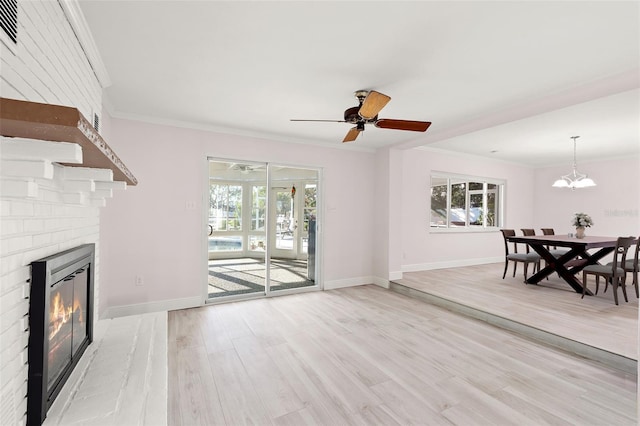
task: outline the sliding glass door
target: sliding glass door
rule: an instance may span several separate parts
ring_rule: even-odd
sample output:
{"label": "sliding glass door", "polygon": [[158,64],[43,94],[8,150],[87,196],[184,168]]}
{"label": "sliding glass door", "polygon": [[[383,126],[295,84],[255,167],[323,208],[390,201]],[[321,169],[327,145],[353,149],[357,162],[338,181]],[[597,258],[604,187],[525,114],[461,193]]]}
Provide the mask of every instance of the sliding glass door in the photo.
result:
{"label": "sliding glass door", "polygon": [[266,165],[229,162],[209,161],[209,179],[208,246],[208,294],[209,298],[231,295],[264,294],[265,290],[266,219],[267,209],[266,189],[267,169]]}
{"label": "sliding glass door", "polygon": [[318,288],[316,261],[316,234],[319,175],[318,170],[268,164],[238,162],[210,159],[208,190],[209,204],[207,229],[208,233],[208,288],[207,293],[210,300],[228,297],[246,297],[258,295],[268,295],[272,292],[288,292],[303,288]]}

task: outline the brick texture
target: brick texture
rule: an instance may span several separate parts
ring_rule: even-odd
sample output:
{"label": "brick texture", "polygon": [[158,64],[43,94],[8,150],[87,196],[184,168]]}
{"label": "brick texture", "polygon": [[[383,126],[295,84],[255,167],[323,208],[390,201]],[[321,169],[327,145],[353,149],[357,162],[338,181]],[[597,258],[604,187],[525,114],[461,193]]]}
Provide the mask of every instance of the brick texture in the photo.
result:
{"label": "brick texture", "polygon": [[[9,179],[2,177],[3,191],[0,195],[0,399],[0,425],[20,425],[26,422],[28,316],[28,295],[30,271],[30,262],[85,243],[96,243],[96,298],[100,294],[99,276],[100,266],[99,221],[99,209],[89,196],[86,203],[69,203],[64,200],[72,197],[64,189],[64,180],[39,178]],[[18,46],[13,50],[0,41],[0,92],[3,97],[75,107],[86,117],[92,117],[94,112],[101,111],[102,89],[80,44],[59,2],[45,1],[18,2]],[[95,299],[96,319],[98,303]]]}

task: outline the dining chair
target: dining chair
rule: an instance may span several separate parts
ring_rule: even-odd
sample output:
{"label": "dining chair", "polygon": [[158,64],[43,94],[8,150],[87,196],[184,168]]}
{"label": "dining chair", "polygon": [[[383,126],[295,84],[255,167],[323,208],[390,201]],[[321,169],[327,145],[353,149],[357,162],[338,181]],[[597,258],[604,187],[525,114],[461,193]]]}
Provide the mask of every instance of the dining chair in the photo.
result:
{"label": "dining chair", "polygon": [[[567,248],[558,248],[555,246],[551,247],[547,245],[547,248],[552,255],[557,258],[568,252],[571,249]],[[540,228],[544,235],[555,235],[555,232],[553,228]]]}
{"label": "dining chair", "polygon": [[640,298],[639,292],[639,288],[638,275],[640,271],[640,236],[638,236],[635,248],[634,258],[630,260],[628,259],[626,260],[624,268],[626,272],[632,272],[632,284],[634,285],[637,298]]}
{"label": "dining chair", "polygon": [[518,248],[517,243],[513,243],[513,251],[509,251],[509,243],[506,238],[517,235],[514,229],[500,229],[503,236],[505,249],[505,266],[503,274],[503,279],[505,278],[509,261],[512,261],[514,265],[513,270],[513,276],[515,277],[518,262],[524,264],[524,279],[526,283],[528,276],[528,268],[529,264],[533,264],[533,273],[540,269],[540,257],[537,253],[529,252],[529,248],[527,245],[525,253],[518,253]]}
{"label": "dining chair", "polygon": [[629,248],[635,241],[635,237],[618,237],[614,253],[613,261],[606,265],[599,264],[586,266],[583,270],[583,280],[582,278],[583,290],[582,297],[583,299],[587,289],[587,275],[594,275],[596,279],[596,289],[594,294],[598,294],[599,278],[603,277],[607,282],[612,284],[615,304],[618,305],[618,296],[617,291],[619,286],[622,287],[623,294],[626,302],[628,302],[625,283],[626,281],[626,272],[624,268]]}
{"label": "dining chair", "polygon": [[[521,230],[524,236],[535,236],[535,230],[531,228],[522,228]],[[527,246],[527,253],[531,252],[530,251],[529,246]],[[538,270],[540,270],[540,266],[538,263]],[[545,268],[547,264],[547,263],[545,259]],[[553,254],[553,251],[549,251]],[[558,257],[555,254],[554,255],[554,256]],[[548,280],[548,276],[546,279]],[[549,249],[549,247],[546,248]]]}
{"label": "dining chair", "polygon": [[535,236],[535,230],[530,228],[523,228],[521,230],[524,236]]}
{"label": "dining chair", "polygon": [[[634,255],[632,259],[627,258],[623,265],[622,265],[626,273],[632,273],[632,284],[635,288],[636,297],[640,299],[639,293],[638,284],[638,273],[640,269],[639,260],[640,262],[640,237],[638,237],[635,247],[635,251]],[[608,282],[605,286],[605,293],[607,288]],[[610,265],[614,262],[611,262],[607,265]],[[626,256],[629,257],[629,255]]]}

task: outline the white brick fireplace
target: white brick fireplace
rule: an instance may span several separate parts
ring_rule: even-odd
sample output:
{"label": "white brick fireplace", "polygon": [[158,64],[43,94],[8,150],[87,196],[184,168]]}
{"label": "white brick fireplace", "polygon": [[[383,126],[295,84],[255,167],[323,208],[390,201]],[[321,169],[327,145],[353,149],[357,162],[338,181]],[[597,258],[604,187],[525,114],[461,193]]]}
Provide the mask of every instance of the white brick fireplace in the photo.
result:
{"label": "white brick fireplace", "polygon": [[[0,129],[3,136],[0,146],[0,425],[21,425],[26,423],[28,362],[30,262],[87,243],[95,243],[94,320],[94,342],[89,347],[50,410],[45,424],[83,424],[90,421],[112,424],[147,422],[166,424],[166,313],[99,321],[102,287],[100,276],[100,212],[115,192],[125,190],[131,176],[121,176],[120,159],[103,144],[98,132],[88,128],[94,121],[101,122],[103,89],[109,85],[109,79],[77,3],[73,0],[58,1],[37,0],[17,3],[17,38],[15,42],[0,34],[0,98],[68,107],[83,117],[74,133],[76,140],[65,141],[58,135],[48,140],[46,135],[25,136],[7,132],[6,111],[0,111],[3,120]],[[116,166],[103,168],[93,163],[96,158],[101,162],[105,157]],[[38,133],[42,128],[26,125]]]}
{"label": "white brick fireplace", "polygon": [[0,287],[0,357],[2,361],[0,370],[3,407],[0,424],[14,424],[16,419],[11,413],[25,413],[26,404],[27,354],[30,262],[87,243],[96,243],[94,324],[97,320],[100,292],[99,275],[99,254],[100,250],[99,227],[100,207],[105,205],[114,188],[125,188],[124,183],[112,182],[110,170],[63,167],[53,162],[62,160],[68,161],[73,154],[81,163],[81,151],[77,144],[64,144],[64,149],[51,142],[16,140],[12,138],[4,138],[0,143],[1,166],[0,187],[0,242],[1,246]]}

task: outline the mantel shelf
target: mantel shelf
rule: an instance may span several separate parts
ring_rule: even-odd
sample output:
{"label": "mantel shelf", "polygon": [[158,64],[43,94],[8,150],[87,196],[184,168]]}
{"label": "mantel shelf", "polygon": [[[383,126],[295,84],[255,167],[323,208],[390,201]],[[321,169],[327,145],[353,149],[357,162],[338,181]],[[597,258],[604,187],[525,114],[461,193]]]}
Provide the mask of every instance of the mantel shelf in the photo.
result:
{"label": "mantel shelf", "polygon": [[10,137],[17,137],[58,142],[76,143],[82,147],[83,159],[81,164],[64,163],[63,166],[109,169],[113,171],[113,180],[118,181],[123,181],[132,186],[137,184],[137,179],[81,113],[76,108],[17,100],[5,98],[0,98],[0,135]]}

